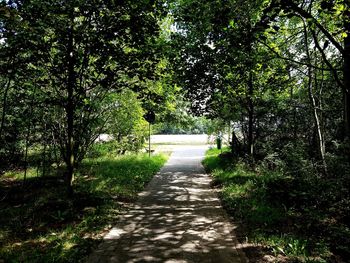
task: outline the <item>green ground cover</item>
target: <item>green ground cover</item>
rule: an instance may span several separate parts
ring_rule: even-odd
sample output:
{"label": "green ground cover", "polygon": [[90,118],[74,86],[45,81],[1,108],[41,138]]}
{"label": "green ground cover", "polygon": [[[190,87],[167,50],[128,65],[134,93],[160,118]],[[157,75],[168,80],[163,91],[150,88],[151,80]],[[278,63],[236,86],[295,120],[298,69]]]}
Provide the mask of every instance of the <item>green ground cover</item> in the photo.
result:
{"label": "green ground cover", "polygon": [[345,182],[325,178],[288,176],[281,172],[273,172],[265,170],[258,166],[253,170],[242,161],[234,160],[228,152],[221,153],[217,149],[212,149],[207,152],[203,165],[213,175],[213,186],[218,188],[220,197],[225,207],[229,213],[239,225],[238,233],[242,242],[247,242],[254,246],[253,252],[247,245],[246,253],[255,260],[257,260],[257,244],[261,249],[260,256],[268,254],[276,258],[277,262],[345,262],[349,255],[350,233],[348,222],[349,209]]}
{"label": "green ground cover", "polygon": [[164,164],[168,156],[163,155],[155,155],[150,158],[145,154],[114,157],[108,145],[99,145],[94,148],[78,170],[75,183],[75,193],[71,199],[65,199],[65,188],[62,180],[58,176],[36,177],[35,168],[31,167],[29,175],[25,185],[22,184],[23,171],[12,171],[1,177],[0,184],[1,190],[4,195],[0,201],[0,258],[8,262],[80,262],[98,243],[103,233],[109,229],[120,212],[129,203],[133,201],[145,185]]}

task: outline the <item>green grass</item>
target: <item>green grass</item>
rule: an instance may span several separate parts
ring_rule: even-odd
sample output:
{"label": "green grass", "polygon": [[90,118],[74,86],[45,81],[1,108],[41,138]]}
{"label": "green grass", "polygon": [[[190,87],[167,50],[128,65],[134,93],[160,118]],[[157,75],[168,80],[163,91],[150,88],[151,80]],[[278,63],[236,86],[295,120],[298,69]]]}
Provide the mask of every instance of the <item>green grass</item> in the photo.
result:
{"label": "green grass", "polygon": [[[253,244],[260,244],[268,248],[270,255],[281,255],[288,258],[289,262],[328,262],[334,259],[336,254],[346,258],[349,251],[348,246],[350,238],[350,231],[345,221],[348,216],[342,216],[348,212],[349,208],[344,206],[340,209],[334,207],[334,200],[344,200],[345,196],[340,191],[339,184],[332,184],[327,180],[321,180],[317,178],[302,178],[286,176],[281,172],[274,172],[265,170],[258,166],[253,170],[242,161],[235,160],[226,152],[220,155],[220,151],[211,148],[207,153],[203,164],[208,172],[212,174],[214,187],[219,188],[219,195],[226,209],[240,226],[240,235]],[[335,187],[339,189],[337,194]]]}
{"label": "green grass", "polygon": [[[24,175],[24,171],[20,170],[9,170],[11,171],[6,171],[3,176],[7,178],[11,178],[16,180],[20,180],[23,179]],[[38,176],[37,169],[34,167],[30,167],[27,169],[26,178],[33,178]]]}
{"label": "green grass", "polygon": [[[105,157],[94,159],[89,159],[84,162],[80,170],[81,175],[78,181],[84,190],[88,190],[90,192],[100,192],[117,198],[118,196],[124,198],[135,198],[136,194],[143,189],[145,183],[149,181],[153,176],[164,164],[166,160],[166,155],[154,155],[150,159],[146,153],[141,155],[132,155],[120,157]],[[86,182],[86,178],[89,178],[88,183]]]}
{"label": "green grass", "polygon": [[81,262],[99,242],[103,232],[110,228],[123,208],[125,203],[134,201],[138,194],[164,164],[168,156],[156,155],[150,158],[146,155],[129,155],[121,157],[113,157],[106,149],[98,149],[94,154],[100,157],[86,159],[77,172],[74,196],[68,201],[65,197],[65,189],[61,180],[53,176],[44,178],[38,177],[29,177],[24,189],[20,180],[22,172],[14,172],[1,179],[1,190],[7,193],[4,200],[0,202],[1,215],[0,220],[0,258],[8,262]]}

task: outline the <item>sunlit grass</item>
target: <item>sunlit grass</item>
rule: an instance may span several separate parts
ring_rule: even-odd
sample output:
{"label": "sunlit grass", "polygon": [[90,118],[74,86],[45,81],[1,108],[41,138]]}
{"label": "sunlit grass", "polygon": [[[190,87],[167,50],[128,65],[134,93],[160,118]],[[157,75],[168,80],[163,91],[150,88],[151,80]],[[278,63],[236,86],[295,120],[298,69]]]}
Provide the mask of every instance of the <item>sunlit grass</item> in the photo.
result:
{"label": "sunlit grass", "polygon": [[[88,255],[93,247],[97,245],[102,236],[103,232],[112,226],[123,208],[122,204],[136,199],[137,195],[151,179],[156,172],[162,167],[167,159],[168,155],[155,155],[150,158],[146,155],[140,155],[114,156],[103,147],[103,153],[97,151],[99,157],[86,159],[76,173],[75,187],[75,195],[70,199],[66,199],[63,183],[58,180],[45,181],[45,178],[36,178],[35,169],[30,169],[30,174],[35,174],[34,178],[29,176],[26,188],[22,189],[19,183],[18,194],[9,199],[8,203],[0,202],[1,215],[0,220],[0,259],[11,262],[81,262]],[[7,178],[12,178],[14,182],[23,180],[17,170],[11,174],[6,174]],[[46,182],[39,186],[33,182]]]}
{"label": "sunlit grass", "polygon": [[118,157],[102,157],[95,159],[89,159],[84,162],[80,170],[81,176],[79,177],[79,181],[86,190],[96,192],[101,191],[113,195],[118,195],[131,198],[135,197],[136,193],[143,189],[145,183],[149,181],[153,176],[163,165],[167,159],[167,155],[155,155],[150,158],[145,154],[140,155],[133,155]]}
{"label": "sunlit grass", "polygon": [[[24,174],[25,174],[24,170],[13,170],[9,171],[6,171],[3,176],[9,178],[19,180],[23,180],[24,178]],[[29,167],[27,170],[26,175],[26,177],[27,179],[31,178],[38,177],[38,169],[34,167]]]}

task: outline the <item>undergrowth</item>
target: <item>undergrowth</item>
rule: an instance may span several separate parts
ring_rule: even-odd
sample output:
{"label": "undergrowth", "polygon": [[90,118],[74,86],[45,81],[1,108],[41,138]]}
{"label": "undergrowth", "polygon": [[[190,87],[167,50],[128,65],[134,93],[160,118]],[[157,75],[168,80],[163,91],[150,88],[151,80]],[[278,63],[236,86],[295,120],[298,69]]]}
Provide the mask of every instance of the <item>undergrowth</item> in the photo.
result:
{"label": "undergrowth", "polygon": [[133,201],[145,185],[164,164],[167,158],[163,155],[155,155],[150,158],[146,155],[132,155],[116,157],[103,147],[96,147],[93,154],[94,158],[87,158],[77,171],[75,185],[75,193],[72,198],[66,198],[64,185],[61,178],[53,175],[45,177],[34,177],[32,170],[24,186],[21,181],[23,171],[11,171],[1,178],[0,183],[2,195],[0,202],[0,258],[6,262],[81,262],[88,255],[94,246],[98,244],[103,233],[109,229],[126,203]]}
{"label": "undergrowth", "polygon": [[226,209],[241,226],[242,239],[253,244],[259,244],[267,248],[270,254],[276,256],[282,256],[289,262],[345,262],[350,258],[349,197],[349,182],[336,178],[324,178],[313,175],[294,176],[286,175],[282,170],[273,172],[256,165],[253,169],[242,160],[233,159],[231,155],[227,152],[222,153],[215,149],[210,149],[207,154],[203,164],[208,172],[212,174],[214,187],[219,188],[220,197]]}

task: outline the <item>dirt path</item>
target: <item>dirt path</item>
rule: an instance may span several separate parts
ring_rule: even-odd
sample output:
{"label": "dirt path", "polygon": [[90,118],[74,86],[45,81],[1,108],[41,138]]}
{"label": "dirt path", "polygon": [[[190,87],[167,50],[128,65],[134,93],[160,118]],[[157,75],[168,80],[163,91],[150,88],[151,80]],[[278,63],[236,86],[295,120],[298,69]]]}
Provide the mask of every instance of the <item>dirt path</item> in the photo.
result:
{"label": "dirt path", "polygon": [[234,226],[230,223],[215,194],[210,188],[210,177],[204,173],[201,161],[207,146],[183,146],[175,149],[167,164],[162,169],[153,179],[141,195],[138,202],[128,211],[120,217],[117,225],[112,229],[98,248],[88,259],[88,263],[107,262],[131,263],[136,262],[197,262],[234,263],[247,261],[234,236]]}

